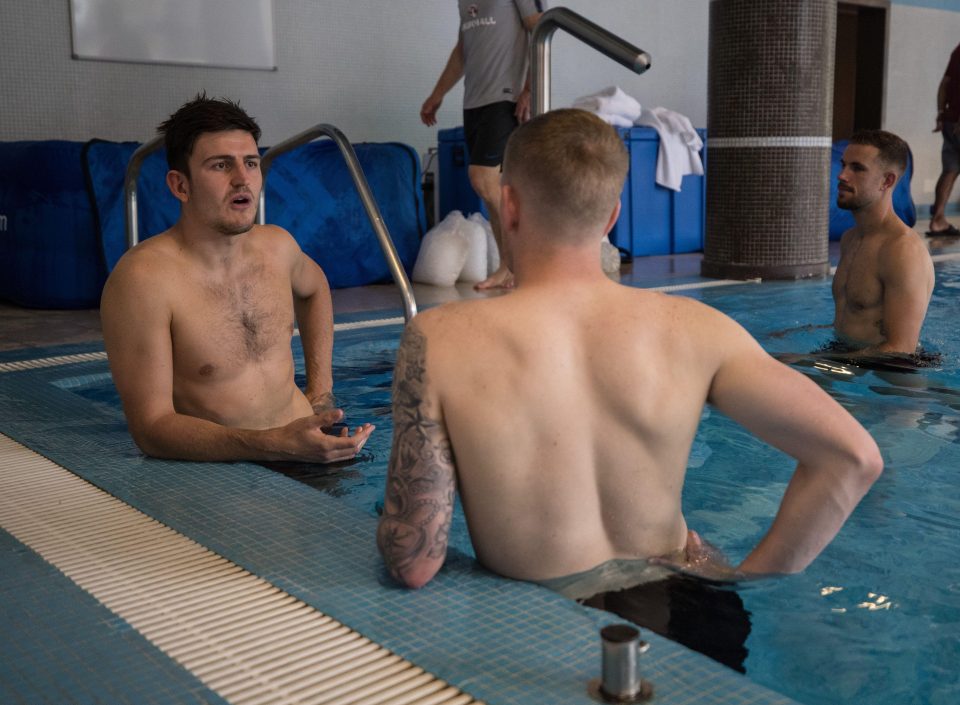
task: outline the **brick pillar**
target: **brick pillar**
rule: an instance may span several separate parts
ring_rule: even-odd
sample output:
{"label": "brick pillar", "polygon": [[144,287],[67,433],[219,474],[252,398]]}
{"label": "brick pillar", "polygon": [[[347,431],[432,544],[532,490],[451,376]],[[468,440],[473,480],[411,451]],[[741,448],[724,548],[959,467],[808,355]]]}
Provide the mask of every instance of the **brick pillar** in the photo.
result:
{"label": "brick pillar", "polygon": [[710,0],[709,46],[706,228],[702,275],[737,279],[756,278],[787,279],[828,275],[829,184],[831,160],[832,106],[837,0]]}

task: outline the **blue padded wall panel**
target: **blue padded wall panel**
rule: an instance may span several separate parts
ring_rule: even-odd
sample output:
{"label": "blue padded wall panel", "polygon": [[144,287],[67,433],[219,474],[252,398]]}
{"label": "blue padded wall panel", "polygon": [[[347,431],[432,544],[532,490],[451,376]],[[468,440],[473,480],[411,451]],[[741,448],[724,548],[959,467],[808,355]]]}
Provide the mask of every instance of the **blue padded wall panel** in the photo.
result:
{"label": "blue padded wall panel", "polygon": [[106,272],[97,239],[82,168],[83,142],[49,140],[0,143],[0,259],[0,298],[22,306],[34,308],[67,309],[97,307]]}

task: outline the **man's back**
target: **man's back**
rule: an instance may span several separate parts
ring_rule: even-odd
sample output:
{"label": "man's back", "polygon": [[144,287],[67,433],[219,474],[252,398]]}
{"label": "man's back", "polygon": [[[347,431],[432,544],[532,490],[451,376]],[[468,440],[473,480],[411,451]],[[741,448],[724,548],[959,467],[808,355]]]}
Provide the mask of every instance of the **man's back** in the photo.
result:
{"label": "man's back", "polygon": [[693,333],[714,324],[717,314],[692,301],[606,283],[592,288],[562,285],[552,289],[516,292],[500,299],[462,304],[431,312],[420,322],[427,339],[426,370],[438,391],[456,460],[459,488],[478,557],[493,570],[516,578],[541,579],[582,571],[610,558],[659,556],[682,549],[688,535],[679,504],[687,458],[716,366],[716,355],[696,343]]}
{"label": "man's back", "polygon": [[739,566],[746,573],[801,571],[828,544],[881,469],[879,454],[869,435],[813,382],[769,357],[743,328],[721,313],[691,300],[621,287],[605,277],[600,266],[599,245],[619,214],[619,198],[628,162],[621,138],[610,126],[584,111],[562,110],[536,117],[512,134],[504,162],[502,198],[505,251],[517,276],[517,291],[498,299],[452,305],[425,312],[410,322],[399,347],[393,387],[394,438],[377,543],[393,575],[411,587],[423,586],[439,570],[445,557],[455,493],[459,489],[478,559],[491,569],[511,578],[546,581],[589,569],[613,558],[645,559],[692,548],[680,504],[687,457],[705,401],[798,461],[772,528]]}

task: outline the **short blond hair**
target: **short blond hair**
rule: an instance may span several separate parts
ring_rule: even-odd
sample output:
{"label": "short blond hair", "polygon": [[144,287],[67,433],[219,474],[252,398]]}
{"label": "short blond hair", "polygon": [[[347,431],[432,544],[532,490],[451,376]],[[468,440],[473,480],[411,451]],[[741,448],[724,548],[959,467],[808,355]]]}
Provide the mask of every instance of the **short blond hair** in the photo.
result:
{"label": "short blond hair", "polygon": [[507,144],[503,162],[503,182],[514,188],[534,211],[543,225],[565,231],[605,225],[620,196],[629,165],[629,158],[623,141],[615,129],[592,113],[576,109],[558,109],[538,116],[514,130]]}

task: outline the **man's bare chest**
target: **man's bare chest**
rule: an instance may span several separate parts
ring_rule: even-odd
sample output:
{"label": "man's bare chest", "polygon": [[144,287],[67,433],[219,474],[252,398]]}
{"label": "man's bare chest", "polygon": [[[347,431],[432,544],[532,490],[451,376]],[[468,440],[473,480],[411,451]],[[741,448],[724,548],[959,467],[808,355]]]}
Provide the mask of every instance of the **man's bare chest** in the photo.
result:
{"label": "man's bare chest", "polygon": [[833,288],[835,298],[845,304],[847,308],[854,310],[862,310],[882,305],[883,293],[883,285],[879,275],[879,260],[877,248],[866,243],[854,247],[843,256],[835,274]]}
{"label": "man's bare chest", "polygon": [[219,378],[229,378],[253,365],[265,364],[280,351],[288,354],[294,323],[293,303],[289,284],[276,277],[246,277],[236,281],[204,284],[196,289],[194,296],[181,300],[173,313],[171,334],[174,364],[179,375],[212,381]]}

